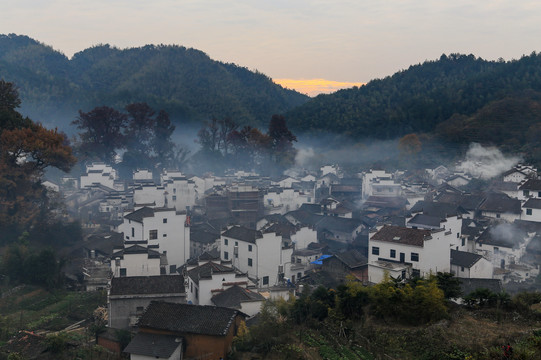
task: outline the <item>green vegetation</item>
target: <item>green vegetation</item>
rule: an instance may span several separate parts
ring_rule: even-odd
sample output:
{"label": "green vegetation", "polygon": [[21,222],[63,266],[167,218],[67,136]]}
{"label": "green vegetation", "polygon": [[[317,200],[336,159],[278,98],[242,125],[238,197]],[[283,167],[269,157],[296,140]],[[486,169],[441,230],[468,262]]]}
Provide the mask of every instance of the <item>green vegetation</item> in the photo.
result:
{"label": "green vegetation", "polygon": [[76,115],[78,110],[88,111],[97,106],[107,106],[120,109],[131,103],[147,102],[152,108],[161,109],[169,113],[174,122],[201,121],[216,117],[232,117],[242,124],[258,124],[276,113],[282,113],[307,101],[308,97],[294,91],[285,89],[273,83],[271,79],[264,75],[233,64],[228,64],[212,60],[201,51],[180,46],[152,45],[122,50],[106,45],[98,45],[75,54],[71,60],[55,50],[28,37],[12,35],[0,35],[0,76],[18,85],[25,104],[24,111],[31,116],[48,113],[57,126],[67,125]]}
{"label": "green vegetation", "polygon": [[[500,359],[503,354],[502,345],[510,344],[517,359],[538,358],[541,354],[541,314],[534,307],[541,305],[540,295],[523,293],[511,298],[504,294],[487,296],[499,298],[499,301],[485,302],[481,305],[459,306],[446,300],[444,295],[455,296],[457,292],[454,279],[445,274],[439,274],[428,279],[414,279],[405,283],[389,278],[380,284],[368,288],[352,279],[335,290],[320,287],[311,292],[306,291],[297,299],[274,301],[265,304],[256,325],[241,331],[235,341],[235,359],[246,359],[256,356],[266,359],[422,359],[464,360]],[[466,296],[476,297],[478,292],[487,295],[485,290],[480,289]]]}

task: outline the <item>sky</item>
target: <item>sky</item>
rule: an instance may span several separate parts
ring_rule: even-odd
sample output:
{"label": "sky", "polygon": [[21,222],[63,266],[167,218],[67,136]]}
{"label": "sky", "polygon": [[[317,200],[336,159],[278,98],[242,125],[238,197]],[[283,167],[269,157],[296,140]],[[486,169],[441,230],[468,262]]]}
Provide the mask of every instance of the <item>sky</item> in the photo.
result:
{"label": "sky", "polygon": [[175,44],[204,51],[214,60],[236,64],[265,74],[284,86],[312,95],[331,92],[341,88],[361,85],[371,80],[391,75],[412,65],[439,58],[444,53],[473,54],[488,60],[511,60],[541,49],[541,2],[526,0],[492,0],[488,1],[458,0],[326,0],[151,0],[0,0],[0,34],[12,33],[29,36],[58,50],[70,57],[77,52],[94,45],[107,43],[120,48],[137,47],[149,44]]}

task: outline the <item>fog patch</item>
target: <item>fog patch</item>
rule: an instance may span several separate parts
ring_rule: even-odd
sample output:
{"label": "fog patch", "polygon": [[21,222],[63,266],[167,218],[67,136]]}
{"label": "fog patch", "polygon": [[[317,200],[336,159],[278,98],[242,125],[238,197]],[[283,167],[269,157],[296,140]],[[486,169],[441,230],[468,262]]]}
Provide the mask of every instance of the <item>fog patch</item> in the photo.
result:
{"label": "fog patch", "polygon": [[486,180],[499,175],[505,171],[510,169],[522,160],[521,158],[516,156],[506,156],[498,149],[494,147],[484,147],[477,143],[472,143],[469,148],[465,156],[465,159],[455,168],[458,170],[471,175],[474,177]]}

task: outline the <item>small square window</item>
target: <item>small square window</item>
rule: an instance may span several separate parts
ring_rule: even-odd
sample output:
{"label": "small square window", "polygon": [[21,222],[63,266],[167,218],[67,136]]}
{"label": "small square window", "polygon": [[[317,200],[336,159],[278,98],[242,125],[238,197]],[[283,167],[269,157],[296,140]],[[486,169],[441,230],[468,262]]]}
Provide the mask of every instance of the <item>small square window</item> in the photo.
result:
{"label": "small square window", "polygon": [[125,277],[127,276],[127,272],[126,268],[120,268],[120,275],[121,277]]}
{"label": "small square window", "polygon": [[158,238],[158,230],[149,230],[149,238],[150,240],[154,240]]}
{"label": "small square window", "polygon": [[391,258],[395,258],[396,256],[396,250],[392,249],[390,251],[390,256]]}
{"label": "small square window", "polygon": [[163,221],[163,223],[167,223],[167,218],[164,218]]}
{"label": "small square window", "polygon": [[269,276],[264,276],[263,279],[263,285],[268,285],[269,283]]}
{"label": "small square window", "polygon": [[411,261],[413,261],[418,262],[419,260],[419,254],[417,253],[413,253],[412,251],[411,256]]}
{"label": "small square window", "polygon": [[526,209],[526,215],[532,215],[532,209]]}
{"label": "small square window", "polygon": [[172,274],[176,272],[176,265],[170,265],[170,274]]}
{"label": "small square window", "polygon": [[375,255],[379,255],[379,247],[372,247],[372,254]]}

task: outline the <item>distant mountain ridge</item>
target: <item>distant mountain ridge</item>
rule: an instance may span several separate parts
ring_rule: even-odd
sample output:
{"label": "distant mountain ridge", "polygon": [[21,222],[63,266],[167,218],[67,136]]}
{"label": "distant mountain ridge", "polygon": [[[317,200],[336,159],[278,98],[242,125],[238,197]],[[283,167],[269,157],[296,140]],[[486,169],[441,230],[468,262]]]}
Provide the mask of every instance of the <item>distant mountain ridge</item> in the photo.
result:
{"label": "distant mountain ridge", "polygon": [[273,114],[281,114],[309,100],[308,96],[283,88],[264,75],[233,64],[228,64],[213,60],[201,51],[174,45],[149,45],[139,48],[119,49],[106,45],[98,45],[77,53],[70,59],[52,48],[26,36],[10,34],[0,36],[0,77],[17,85],[23,102],[22,112],[38,121],[50,117],[53,125],[61,127],[72,121],[77,115],[78,110],[88,111],[97,106],[107,105],[121,110],[129,103],[146,102],[153,108],[166,110],[176,122],[190,122],[195,123],[215,117],[219,119],[229,117],[242,124],[259,125],[267,123]]}
{"label": "distant mountain ridge", "polygon": [[[319,133],[335,132],[357,138],[393,139],[409,133],[433,133],[438,126],[457,116],[464,117],[476,116],[476,113],[496,102],[509,99],[498,106],[508,106],[525,95],[535,102],[539,101],[535,93],[541,93],[541,54],[534,53],[513,61],[488,61],[469,55],[454,54],[442,56],[437,60],[411,66],[408,69],[382,79],[373,80],[364,86],[341,90],[329,95],[320,95],[285,114],[292,130]],[[521,111],[514,109],[512,117],[497,120],[499,126],[512,126]],[[485,126],[490,126],[490,117],[478,115],[475,127],[483,126],[477,123],[482,119]],[[461,129],[454,128],[454,141],[461,139]],[[528,116],[530,123],[539,122],[539,118],[533,117],[531,110]],[[452,130],[442,125],[438,133],[445,137],[445,131]],[[455,127],[467,123],[471,130],[473,122],[454,122]],[[499,146],[504,138],[500,137],[494,144]]]}

